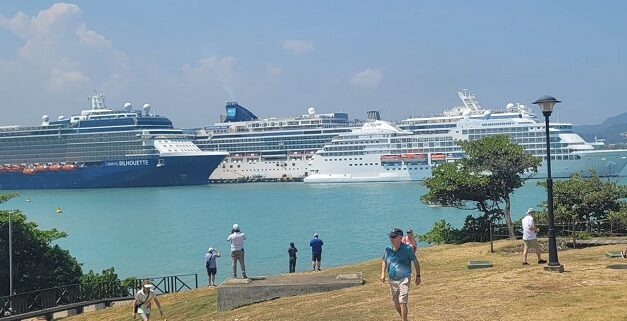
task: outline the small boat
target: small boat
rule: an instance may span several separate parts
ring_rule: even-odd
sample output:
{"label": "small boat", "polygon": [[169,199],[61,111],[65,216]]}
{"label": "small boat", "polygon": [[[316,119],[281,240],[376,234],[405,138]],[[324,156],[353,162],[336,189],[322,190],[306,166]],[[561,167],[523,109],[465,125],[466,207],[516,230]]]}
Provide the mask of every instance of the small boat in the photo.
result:
{"label": "small boat", "polygon": [[31,202],[30,198],[27,197],[26,202]]}
{"label": "small boat", "polygon": [[63,212],[61,208],[59,207],[57,207],[55,211],[55,213],[59,214]]}

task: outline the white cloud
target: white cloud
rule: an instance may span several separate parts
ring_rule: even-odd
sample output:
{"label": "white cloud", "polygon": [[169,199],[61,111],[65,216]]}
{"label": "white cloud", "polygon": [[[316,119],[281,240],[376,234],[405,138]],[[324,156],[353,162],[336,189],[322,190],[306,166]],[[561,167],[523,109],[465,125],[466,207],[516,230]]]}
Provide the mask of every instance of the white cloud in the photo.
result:
{"label": "white cloud", "polygon": [[373,89],[379,86],[379,85],[383,77],[381,70],[368,68],[354,75],[350,80],[350,84],[356,87],[359,87],[367,89]]}
{"label": "white cloud", "polygon": [[93,47],[102,48],[109,48],[112,46],[111,42],[102,35],[94,31],[87,30],[84,24],[77,27],[76,34],[79,38],[82,44]]}
{"label": "white cloud", "polygon": [[183,75],[193,83],[202,85],[214,81],[218,81],[226,92],[232,97],[234,97],[235,73],[234,67],[236,62],[235,58],[231,56],[228,56],[221,58],[214,56],[209,56],[198,60],[198,65],[193,67],[186,63],[182,68]]}
{"label": "white cloud", "polygon": [[55,92],[64,90],[68,88],[78,87],[82,87],[89,82],[89,78],[84,75],[79,71],[73,70],[65,70],[61,68],[55,68],[51,73],[50,77],[47,82],[46,85],[49,91]]}
{"label": "white cloud", "polygon": [[267,71],[268,75],[271,79],[275,79],[281,76],[282,72],[283,72],[282,68],[273,64],[268,64],[267,67]]}
{"label": "white cloud", "polygon": [[[90,87],[100,87],[113,75],[118,75],[128,73],[127,55],[114,49],[112,43],[104,35],[92,30],[88,30],[83,20],[81,10],[77,5],[65,3],[57,3],[31,17],[21,12],[10,18],[0,17],[0,29],[7,29],[22,40],[22,44],[16,49],[17,57],[9,63],[17,64],[25,75],[30,75],[30,80],[36,88],[39,81],[39,87],[51,93],[68,90],[74,93],[85,90]],[[35,79],[37,74],[43,79]],[[11,86],[11,84],[0,84],[4,86]],[[92,78],[96,83],[91,83]]]}
{"label": "white cloud", "polygon": [[301,40],[287,40],[282,42],[283,49],[284,49],[295,55],[302,54],[306,53],[314,49],[314,45],[313,42],[309,41]]}

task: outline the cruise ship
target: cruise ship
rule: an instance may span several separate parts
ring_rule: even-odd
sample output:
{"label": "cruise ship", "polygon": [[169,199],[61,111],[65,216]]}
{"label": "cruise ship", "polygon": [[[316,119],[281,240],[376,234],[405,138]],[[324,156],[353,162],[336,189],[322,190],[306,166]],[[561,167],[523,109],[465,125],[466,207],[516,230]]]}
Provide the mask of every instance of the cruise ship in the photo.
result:
{"label": "cruise ship", "polygon": [[150,105],[146,104],[141,110],[134,110],[129,102],[120,110],[107,109],[103,95],[97,92],[91,99],[91,109],[84,110],[78,115],[50,120],[48,116],[44,115],[40,126],[0,126],[0,190],[38,189],[58,189],[197,185],[208,184],[208,177],[229,153],[201,151],[183,131],[174,127],[168,118],[151,113]]}
{"label": "cruise ship", "polygon": [[[395,181],[407,181],[422,180],[430,176],[433,168],[439,164],[456,160],[464,157],[464,153],[457,141],[464,140],[476,140],[489,135],[505,134],[531,154],[543,158],[543,164],[546,159],[545,124],[536,120],[532,111],[524,105],[509,103],[504,110],[489,111],[481,107],[475,96],[465,89],[457,93],[463,104],[448,110],[441,114],[409,118],[397,124],[379,120],[366,123],[361,127],[340,135],[335,138],[316,153],[311,162],[308,176],[304,179],[304,183]],[[550,124],[550,139],[552,176],[556,178],[565,178],[576,172],[587,174],[592,169],[600,176],[619,176],[627,162],[627,150],[599,150],[572,131],[572,124],[555,122]],[[546,167],[541,165],[535,178],[546,178]]]}
{"label": "cruise ship", "polygon": [[363,124],[363,121],[349,120],[348,114],[340,112],[330,113],[317,113],[314,107],[309,108],[306,115],[293,117],[271,118],[260,119],[250,111],[236,102],[228,102],[225,107],[226,113],[222,120],[212,126],[193,131],[196,138],[194,142],[204,151],[226,151],[230,153],[212,174],[210,180],[214,181],[282,179],[290,180],[295,179],[301,179],[308,174],[308,165],[315,152],[320,149],[333,138],[342,133],[347,133]]}

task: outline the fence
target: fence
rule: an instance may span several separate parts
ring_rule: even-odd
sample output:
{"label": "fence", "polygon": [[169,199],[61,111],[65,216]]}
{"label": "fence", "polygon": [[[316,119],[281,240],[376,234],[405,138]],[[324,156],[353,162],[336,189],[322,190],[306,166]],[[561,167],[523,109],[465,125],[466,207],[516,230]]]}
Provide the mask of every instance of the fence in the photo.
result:
{"label": "fence", "polygon": [[[604,219],[605,220],[575,221],[566,223],[560,222],[554,224],[555,233],[556,237],[566,239],[571,242],[573,247],[577,247],[577,240],[583,240],[595,237],[622,237],[627,236],[627,224],[620,221]],[[490,224],[490,243],[492,253],[493,251],[493,240],[504,239],[509,238],[509,230],[506,224],[499,222]],[[537,234],[538,237],[546,237],[548,230],[548,224],[545,223],[535,224],[538,229]],[[522,227],[521,222],[514,222],[513,226],[516,239],[522,238]]]}
{"label": "fence", "polygon": [[42,315],[63,310],[63,306],[80,306],[81,301],[88,305],[95,301],[109,299],[111,301],[132,299],[141,287],[144,280],[150,280],[155,287],[154,291],[158,294],[179,292],[183,290],[190,290],[198,287],[198,278],[196,273],[170,276],[136,279],[131,287],[123,287],[119,281],[68,285],[21,293],[0,298],[0,321],[6,317],[40,311]]}

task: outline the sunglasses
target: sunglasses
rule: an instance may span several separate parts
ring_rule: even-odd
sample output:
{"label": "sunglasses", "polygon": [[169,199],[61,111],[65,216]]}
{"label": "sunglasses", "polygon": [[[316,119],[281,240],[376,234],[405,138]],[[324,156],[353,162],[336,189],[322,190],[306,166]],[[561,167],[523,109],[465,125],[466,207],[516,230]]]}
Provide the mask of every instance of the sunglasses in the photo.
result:
{"label": "sunglasses", "polygon": [[400,236],[398,235],[389,235],[390,240],[391,239],[394,239]]}

